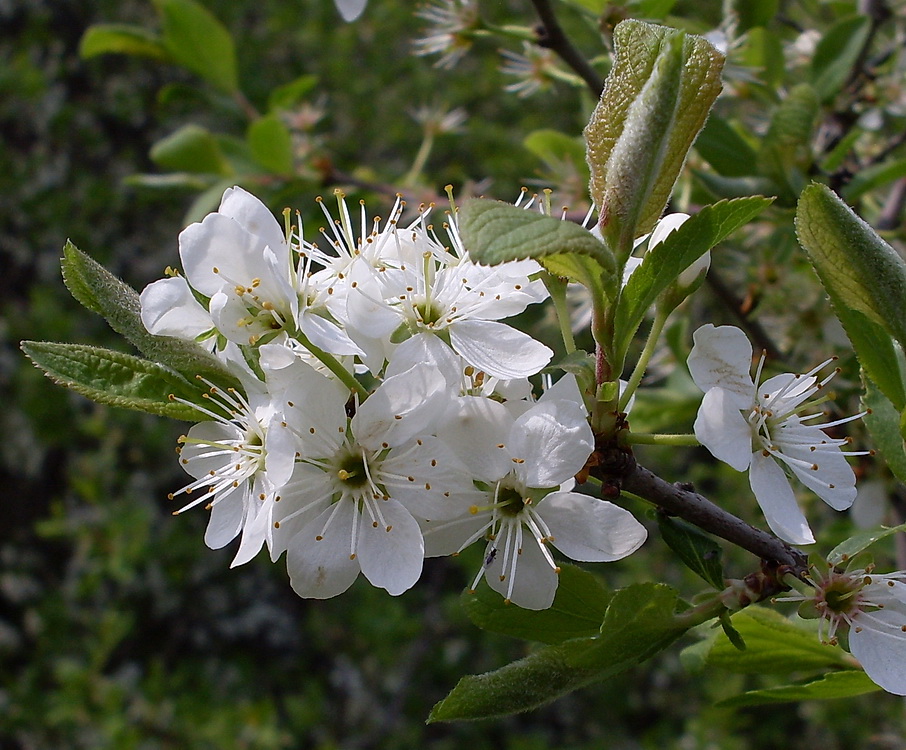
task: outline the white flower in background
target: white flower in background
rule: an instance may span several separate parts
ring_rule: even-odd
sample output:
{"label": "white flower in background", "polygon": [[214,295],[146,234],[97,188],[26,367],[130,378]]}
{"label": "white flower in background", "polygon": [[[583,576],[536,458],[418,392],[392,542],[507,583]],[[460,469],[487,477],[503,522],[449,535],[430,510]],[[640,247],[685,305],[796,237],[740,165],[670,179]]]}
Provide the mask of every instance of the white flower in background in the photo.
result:
{"label": "white flower in background", "polygon": [[294,590],[302,597],[328,598],[344,592],[362,572],[371,583],[397,596],[411,587],[420,576],[424,555],[423,537],[416,518],[445,518],[457,508],[461,493],[467,497],[474,493],[471,477],[452,452],[431,433],[435,420],[442,419],[449,404],[444,378],[432,367],[420,366],[389,378],[359,406],[350,420],[346,411],[348,394],[320,375],[300,369],[293,386],[285,390],[282,431],[293,438],[298,453],[295,471],[276,502],[273,557],[287,549],[287,567]]}
{"label": "white flower in background", "polygon": [[688,363],[694,382],[705,394],[694,425],[695,436],[716,457],[739,471],[749,471],[750,485],[771,529],[781,538],[793,544],[811,544],[814,538],[787,478],[784,467],[835,510],[846,510],[856,498],[855,477],[841,448],[850,440],[831,438],[824,430],[855,419],[861,415],[825,423],[815,423],[824,415],[819,411],[808,415],[808,400],[815,396],[836,373],[819,380],[816,375],[831,359],[803,375],[784,373],[757,384],[764,360],[763,355],[754,382],[751,376],[752,346],[739,328],[707,324],[696,331]]}
{"label": "white flower in background", "polygon": [[823,642],[834,644],[838,642],[837,635],[848,631],[848,647],[853,656],[860,662],[868,676],[883,689],[897,695],[906,695],[906,570],[887,574],[874,574],[870,568],[841,572],[831,567],[825,574],[812,569],[810,576],[815,588],[810,595],[792,595],[779,598],[778,601],[804,601],[821,619],[819,634]]}
{"label": "white flower in background", "polygon": [[480,18],[476,0],[438,0],[417,10],[415,15],[428,22],[429,26],[420,38],[414,41],[414,53],[419,56],[441,54],[440,58],[435,65],[440,68],[451,69],[462,59],[472,46],[471,32],[480,26]]}
{"label": "white flower in background", "polygon": [[196,424],[179,441],[180,464],[195,479],[170,495],[171,499],[184,495],[191,499],[176,514],[203,503],[211,512],[204,540],[211,549],[222,548],[242,532],[242,540],[231,566],[243,564],[256,555],[265,541],[270,539],[271,513],[278,489],[290,478],[295,460],[295,446],[282,429],[272,429],[279,416],[269,395],[263,392],[251,392],[248,399],[233,389],[223,391],[211,385],[208,397],[210,407],[206,412],[213,420]]}
{"label": "white flower in background", "polygon": [[515,81],[506,85],[504,90],[521,98],[525,98],[550,88],[555,80],[578,80],[558,67],[556,56],[551,49],[546,49],[533,42],[522,41],[522,54],[505,49],[501,53],[505,61],[500,70],[502,74],[513,77]]}
{"label": "white flower in background", "polygon": [[335,0],[335,5],[337,9],[344,21],[349,22],[356,20],[364,11],[367,4],[367,0]]}
{"label": "white flower in background", "polygon": [[615,561],[637,550],[647,536],[644,527],[627,511],[608,502],[571,491],[573,478],[583,467],[593,448],[593,438],[575,381],[568,375],[517,418],[502,404],[490,399],[470,397],[460,399],[458,413],[438,435],[458,453],[485,490],[482,500],[463,507],[459,517],[425,524],[426,556],[455,554],[479,539],[486,539],[485,561],[472,586],[473,590],[483,574],[492,588],[514,604],[529,609],[547,609],[555,598],[559,568],[550,551],[552,546],[574,560],[590,562]]}
{"label": "white flower in background", "polygon": [[194,338],[206,320],[189,287],[210,300],[208,311],[217,330],[227,339],[239,344],[263,344],[283,334],[293,337],[299,330],[315,345],[332,354],[342,355],[357,354],[359,350],[337,324],[327,318],[326,294],[309,281],[310,258],[302,257],[296,263],[293,251],[276,219],[262,202],[241,188],[235,187],[225,191],[218,211],[207,215],[202,222],[190,225],[179,236],[179,248],[187,285],[176,279],[167,279],[150,284],[141,295],[143,321],[151,333]]}

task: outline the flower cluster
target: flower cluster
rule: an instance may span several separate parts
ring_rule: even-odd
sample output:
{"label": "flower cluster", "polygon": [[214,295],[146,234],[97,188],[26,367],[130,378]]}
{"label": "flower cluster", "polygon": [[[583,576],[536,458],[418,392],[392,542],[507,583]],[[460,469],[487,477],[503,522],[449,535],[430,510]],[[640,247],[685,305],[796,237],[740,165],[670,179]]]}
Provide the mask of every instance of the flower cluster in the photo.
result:
{"label": "flower cluster", "polygon": [[141,294],[142,320],[151,333],[199,341],[215,354],[241,385],[241,390],[208,383],[206,418],[180,439],[180,461],[192,480],[172,495],[186,500],[178,512],[200,504],[211,511],[205,541],[214,549],[241,537],[233,566],[248,561],[266,545],[274,561],[285,552],[292,587],[303,597],[326,598],[344,592],[361,573],[374,585],[399,595],[418,581],[425,556],[455,554],[479,539],[487,546],[479,575],[515,604],[535,610],[551,606],[556,588],[558,567],[551,547],[579,561],[612,561],[634,552],[646,538],[645,528],[620,507],[572,491],[573,481],[594,447],[586,409],[574,377],[566,375],[535,401],[528,378],[550,363],[549,348],[502,321],[547,297],[532,260],[485,267],[472,262],[459,240],[453,215],[447,228],[447,246],[428,222],[429,208],[405,227],[401,222],[404,206],[399,200],[386,223],[361,213],[358,235],[345,201],[339,200],[339,217],[321,231],[321,243],[306,241],[300,225],[283,228],[261,202],[239,187],[225,192],[219,210],[183,231],[178,241],[183,272],[150,284]]}

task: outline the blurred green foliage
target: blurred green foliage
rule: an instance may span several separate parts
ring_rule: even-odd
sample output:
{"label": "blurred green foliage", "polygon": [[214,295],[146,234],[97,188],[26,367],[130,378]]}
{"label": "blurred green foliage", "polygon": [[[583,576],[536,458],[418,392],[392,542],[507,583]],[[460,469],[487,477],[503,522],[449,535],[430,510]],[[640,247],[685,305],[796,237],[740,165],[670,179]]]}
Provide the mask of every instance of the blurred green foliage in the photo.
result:
{"label": "blurred green foliage", "polygon": [[[373,0],[359,22],[343,25],[329,0],[207,1],[206,6],[235,39],[240,99],[230,96],[231,82],[209,87],[185,68],[122,55],[80,58],[81,39],[92,24],[119,23],[160,30],[155,6],[142,0],[11,0],[0,7],[0,252],[3,258],[0,371],[5,397],[0,458],[0,748],[409,748],[527,750],[546,748],[902,748],[902,702],[879,694],[848,700],[845,712],[834,702],[737,709],[712,707],[721,697],[782,682],[740,674],[686,672],[675,651],[641,668],[569,696],[536,713],[487,723],[424,726],[429,710],[463,674],[491,670],[526,653],[526,645],[475,630],[459,607],[459,591],[480,563],[478,555],[429,562],[421,585],[397,599],[360,583],[337,601],[302,601],[291,592],[281,567],[262,559],[230,571],[231,551],[204,548],[202,512],[171,518],[165,495],[184,481],[172,453],[180,427],[148,416],[105,409],[51,385],[17,351],[21,338],[123,346],[101,321],[78,307],[59,283],[59,255],[67,238],[139,289],[176,261],[176,236],[186,220],[212,208],[224,186],[240,179],[278,210],[289,204],[319,224],[313,197],[340,184],[382,211],[382,185],[405,187],[411,198],[431,200],[445,184],[507,198],[531,180],[547,180],[580,211],[586,168],[567,139],[579,134],[596,100],[584,89],[559,82],[530,99],[504,93],[495,41],[482,38],[453,71],[440,70],[410,53],[420,27],[409,4]],[[902,241],[902,224],[886,215],[891,188],[902,176],[903,93],[899,55],[884,56],[903,22],[880,25],[858,15],[855,2],[775,2],[739,3],[738,42],[730,54],[723,96],[674,195],[680,207],[761,191],[779,195],[778,205],[754,232],[736,238],[715,254],[712,293],[689,312],[693,319],[708,305],[710,319],[754,312],[792,367],[811,359],[818,342],[833,350],[844,342],[792,233],[792,206],[801,187],[815,176],[848,193],[868,220]],[[720,4],[630,1],[624,10],[600,1],[562,2],[562,23],[604,76],[610,61],[594,18],[629,12],[705,33],[721,22]],[[704,451],[649,448],[644,459],[667,475],[686,480],[757,524],[744,477],[712,464]],[[633,417],[658,429],[688,429],[696,406],[680,361],[689,347],[685,324],[679,324],[654,373],[666,377]],[[690,595],[702,586],[656,538],[641,556],[594,570],[615,584],[621,571],[666,580]],[[467,112],[460,134],[438,133],[423,169],[410,173],[425,131],[410,113],[426,105]],[[487,3],[490,21],[534,23],[528,2]],[[826,539],[843,539],[850,527],[815,508]],[[869,33],[873,79],[850,81]],[[855,360],[844,357],[838,388],[857,392]],[[743,573],[754,561],[737,550],[727,550],[724,567]]]}

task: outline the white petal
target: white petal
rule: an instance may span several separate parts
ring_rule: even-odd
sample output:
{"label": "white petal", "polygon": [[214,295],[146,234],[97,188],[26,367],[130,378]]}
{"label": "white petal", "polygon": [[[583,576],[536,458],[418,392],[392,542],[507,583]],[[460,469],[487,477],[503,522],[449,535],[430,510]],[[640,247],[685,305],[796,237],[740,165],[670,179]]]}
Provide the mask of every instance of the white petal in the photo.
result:
{"label": "white petal", "polygon": [[244,490],[241,486],[221,496],[211,509],[204,537],[205,544],[212,549],[220,549],[234,539],[241,530],[245,512],[244,507]]}
{"label": "white petal", "polygon": [[218,213],[233,219],[247,231],[261,240],[262,244],[269,246],[283,264],[288,264],[289,260],[288,248],[286,244],[284,232],[276,218],[267,207],[259,199],[240,187],[235,186],[224,191]]}
{"label": "white petal", "polygon": [[548,526],[554,538],[552,544],[563,553],[574,560],[588,562],[606,562],[622,559],[638,549],[647,537],[647,530],[626,510],[606,501],[573,492],[558,492],[547,496],[538,505],[537,512]]}
{"label": "white petal", "polygon": [[[798,445],[792,446],[779,442],[781,458],[791,457],[799,462],[787,462],[798,479],[835,510],[841,511],[850,508],[856,497],[855,476],[842,451],[834,447],[810,451],[807,446]],[[811,428],[820,433],[816,428]]]}
{"label": "white petal", "polygon": [[486,398],[469,396],[456,399],[455,408],[438,434],[443,441],[447,443],[478,480],[493,482],[502,478],[512,470],[511,457],[506,445],[514,420],[509,411],[502,403]]}
{"label": "white petal", "polygon": [[173,336],[186,339],[191,339],[212,329],[214,324],[209,313],[195,299],[185,278],[179,276],[159,280],[145,287],[140,296],[142,323],[149,332],[156,335]]}
{"label": "white petal", "polygon": [[200,479],[230,464],[234,454],[230,447],[221,448],[210,444],[230,441],[231,445],[243,437],[239,429],[233,426],[209,421],[194,425],[187,434],[187,438],[181,449],[180,462],[186,472],[195,478]]}
{"label": "white petal", "polygon": [[788,480],[781,467],[770,457],[766,457],[759,451],[752,455],[749,478],[751,487],[770,527],[780,538],[792,544],[801,545],[812,544],[815,540],[804,515],[798,505]]}
{"label": "white petal", "polygon": [[694,432],[697,439],[717,458],[739,471],[744,471],[749,465],[752,453],[752,432],[750,426],[739,410],[737,398],[727,390],[715,387],[705,393],[694,424]]}
{"label": "white petal", "polygon": [[[541,610],[549,608],[553,602],[558,584],[558,575],[541,551],[538,542],[526,531],[523,538],[522,554],[516,556],[515,578],[510,596],[510,601],[520,607],[533,610]],[[500,547],[486,571],[486,579],[490,587],[506,598],[510,585],[509,576],[513,574],[510,564],[505,572],[502,566],[505,558],[504,550]],[[505,580],[499,580],[503,574]]]}
{"label": "white petal", "polygon": [[[287,569],[292,587],[298,595],[307,598],[326,599],[342,593],[352,585],[360,571],[358,559],[351,553],[352,524],[359,516],[352,501],[343,500],[339,509],[333,505],[305,526],[290,542],[287,552]],[[328,529],[324,531],[325,524],[333,512],[337,512]],[[323,531],[323,538],[317,538]]]}
{"label": "white petal", "polygon": [[254,495],[248,502],[246,514],[243,524],[242,535],[239,547],[230,567],[232,568],[244,564],[254,558],[261,549],[270,529],[271,521],[271,509],[274,501],[268,497],[263,503]]}
{"label": "white petal", "polygon": [[494,377],[509,379],[528,377],[538,372],[550,362],[553,353],[548,347],[522,332],[502,323],[482,320],[466,320],[453,323],[448,327],[452,346],[468,363]]}
{"label": "white petal", "polygon": [[754,384],[750,374],[752,359],[752,347],[746,335],[738,328],[731,326],[716,327],[711,324],[707,324],[694,331],[694,345],[687,361],[690,372],[697,386],[704,392],[716,387],[729,391],[740,399],[738,409],[751,408],[754,394]]}
{"label": "white petal", "polygon": [[594,437],[587,420],[584,408],[570,401],[559,400],[537,403],[515,421],[506,447],[514,461],[517,475],[526,486],[539,488],[554,487],[571,478],[583,468],[594,447]]}
{"label": "white petal", "polygon": [[252,280],[260,276],[262,267],[264,244],[259,237],[251,234],[235,221],[220,214],[213,213],[207,215],[201,223],[192,224],[179,234],[179,251],[186,277],[192,287],[209,297],[225,287],[231,288],[237,284],[251,286]]}
{"label": "white petal", "polygon": [[360,405],[352,421],[353,433],[360,444],[376,449],[383,445],[396,446],[430,430],[434,423],[442,420],[453,406],[451,395],[443,375],[433,366],[416,366],[405,372],[386,379],[379,388]]}
{"label": "white petal", "polygon": [[319,315],[306,311],[301,315],[300,327],[302,331],[314,345],[331,354],[340,355],[356,355],[364,353],[338,325]]}
{"label": "white petal", "polygon": [[427,333],[419,333],[405,340],[394,349],[390,361],[385,370],[385,379],[401,373],[416,366],[428,364],[436,367],[443,374],[451,389],[459,391],[462,385],[463,371],[465,363],[437,336]]}
{"label": "white petal", "polygon": [[[424,535],[425,557],[446,556],[458,553],[470,538],[482,530],[489,527],[491,521],[489,513],[470,514],[467,508],[463,508],[461,513],[457,518],[445,521],[424,521],[420,524]],[[484,540],[483,534],[480,538]]]}
{"label": "white petal", "polygon": [[883,689],[897,695],[906,695],[906,633],[901,629],[906,623],[906,618],[901,611],[880,610],[869,613],[862,613],[855,618],[854,624],[849,633],[849,644],[852,655],[857,658],[870,678]]}
{"label": "white petal", "polygon": [[344,21],[349,22],[356,20],[363,12],[367,4],[367,0],[335,0],[336,7]]}
{"label": "white petal", "polygon": [[660,219],[650,235],[648,247],[650,249],[664,241],[670,234],[684,224],[690,217],[687,213],[675,212],[666,215]]}
{"label": "white petal", "polygon": [[421,575],[424,556],[424,545],[422,535],[417,523],[408,511],[399,502],[392,500],[377,501],[386,526],[379,524],[375,527],[366,515],[362,523],[358,547],[359,559],[363,573],[373,585],[385,589],[392,595],[396,596],[411,588]]}

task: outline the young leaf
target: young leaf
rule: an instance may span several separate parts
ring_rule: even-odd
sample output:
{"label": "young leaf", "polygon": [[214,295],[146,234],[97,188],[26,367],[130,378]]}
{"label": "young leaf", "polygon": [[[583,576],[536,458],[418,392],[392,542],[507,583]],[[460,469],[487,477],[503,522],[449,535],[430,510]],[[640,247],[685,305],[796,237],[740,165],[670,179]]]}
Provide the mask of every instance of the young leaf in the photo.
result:
{"label": "young leaf", "polygon": [[714,539],[690,524],[669,517],[662,513],[658,513],[657,518],[659,528],[663,539],[685,565],[715,588],[721,590],[725,585],[721,559],[722,549]]}
{"label": "young leaf", "polygon": [[773,610],[753,605],[733,615],[731,619],[733,625],[746,644],[746,649],[741,651],[722,633],[718,634],[706,658],[706,664],[733,672],[756,674],[761,673],[788,673],[801,670],[818,669],[848,665],[849,656],[841,649],[828,646],[820,643],[816,632],[799,626]]}
{"label": "young leaf", "polygon": [[795,222],[797,235],[830,298],[838,317],[843,325],[866,372],[898,410],[902,411],[906,400],[893,345],[884,333],[885,329],[903,345],[906,339],[906,262],[826,186],[812,183],[800,196]]}
{"label": "young leaf", "polygon": [[270,172],[281,175],[291,175],[293,171],[293,152],[290,132],[277,115],[269,115],[253,121],[248,129],[247,138],[252,155],[259,164]]}
{"label": "young leaf", "polygon": [[155,143],[150,150],[150,158],[161,167],[176,172],[186,172],[200,174],[209,174],[226,175],[232,172],[229,164],[224,157],[215,138],[208,130],[193,124],[188,124]]}
{"label": "young leaf", "polygon": [[863,671],[850,669],[841,671],[831,672],[804,682],[751,691],[719,701],[715,705],[719,707],[732,708],[781,703],[806,700],[825,700],[859,695],[882,690]]}
{"label": "young leaf", "polygon": [[818,43],[812,61],[812,82],[822,102],[827,102],[839,92],[851,75],[853,67],[859,59],[870,32],[871,21],[867,15],[856,15],[840,20],[830,28]]}
{"label": "young leaf", "polygon": [[123,24],[97,24],[89,27],[81,38],[79,46],[79,55],[85,60],[102,54],[115,53],[146,57],[164,62],[170,61],[170,55],[160,38],[152,32],[138,26]]}
{"label": "young leaf", "polygon": [[84,345],[33,341],[23,341],[21,347],[26,355],[55,382],[71,389],[99,403],[190,421],[203,421],[210,418],[201,412],[169,398],[173,394],[190,401],[201,402],[201,392],[180,376],[155,363],[122,353]]}
{"label": "young leaf", "polygon": [[549,609],[536,611],[523,609],[511,604],[505,604],[503,598],[483,583],[475,593],[464,592],[461,598],[464,609],[474,624],[485,630],[528,640],[534,640],[549,644],[557,644],[572,638],[593,636],[599,632],[611,595],[594,575],[575,566],[561,564],[557,590],[553,605]]}
{"label": "young leaf", "polygon": [[893,527],[884,527],[862,531],[836,546],[829,554],[827,559],[829,564],[836,566],[845,563],[878,541],[897,533],[906,532],[906,524]]}
{"label": "young leaf", "polygon": [[772,199],[758,196],[719,202],[705,207],[646,254],[642,264],[632,273],[620,297],[615,316],[615,339],[616,362],[621,362],[647,310],[657,298],[677,277],[681,272],[734,231],[744,225],[768,206]]}
{"label": "young leaf", "polygon": [[862,399],[862,407],[870,411],[862,418],[880,454],[893,474],[902,481],[906,482],[906,446],[900,430],[901,415],[886,396],[867,378],[863,378],[864,392]]}
{"label": "young leaf", "polygon": [[600,100],[585,130],[588,160],[592,176],[590,190],[593,200],[601,208],[603,225],[611,222],[617,211],[627,212],[628,231],[637,237],[649,231],[662,212],[684,163],[690,146],[703,125],[713,102],[721,89],[720,72],[725,58],[702,37],[685,35],[673,29],[628,19],[617,25],[614,32],[616,61],[608,77]]}
{"label": "young leaf", "polygon": [[67,241],[63,251],[62,267],[64,282],[77,301],[106,319],[113,329],[127,339],[148,358],[173,369],[189,378],[200,375],[222,387],[239,387],[239,383],[215,357],[194,343],[171,337],[155,336],[147,332],[141,320],[139,295],[131,288]]}
{"label": "young leaf", "polygon": [[712,114],[705,125],[695,142],[695,149],[714,169],[720,175],[726,177],[745,177],[753,174],[757,156],[755,151],[743,137],[725,120]]}
{"label": "young leaf", "polygon": [[464,677],[444,700],[435,705],[429,717],[428,722],[480,719],[503,716],[536,708],[580,687],[622,672],[642,662],[667,646],[686,631],[686,626],[677,623],[674,617],[677,600],[676,592],[664,584],[637,584],[615,593],[609,605],[599,637],[570,639],[560,644],[546,647],[491,673]]}
{"label": "young leaf", "polygon": [[268,96],[268,110],[272,112],[282,110],[287,110],[296,106],[317,84],[317,76],[310,74],[306,74],[273,89]]}
{"label": "young leaf", "polygon": [[163,41],[173,61],[200,76],[217,89],[229,95],[239,90],[234,42],[229,32],[206,8],[193,0],[152,0],[161,18],[163,31]]}

